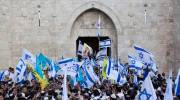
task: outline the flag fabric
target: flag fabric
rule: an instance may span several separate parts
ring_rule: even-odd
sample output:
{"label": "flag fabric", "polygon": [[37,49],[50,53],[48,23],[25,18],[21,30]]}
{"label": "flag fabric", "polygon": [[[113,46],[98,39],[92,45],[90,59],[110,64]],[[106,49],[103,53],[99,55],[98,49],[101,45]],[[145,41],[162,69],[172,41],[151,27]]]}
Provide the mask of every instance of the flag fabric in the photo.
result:
{"label": "flag fabric", "polygon": [[134,74],[133,81],[134,84],[138,85],[138,81],[137,76],[138,75]]}
{"label": "flag fabric", "polygon": [[170,70],[170,72],[167,82],[166,90],[164,96],[164,100],[173,100],[172,86],[172,70]]}
{"label": "flag fabric", "polygon": [[78,49],[77,54],[78,55],[82,56],[82,53],[83,45],[81,41],[79,41]]}
{"label": "flag fabric", "polygon": [[142,84],[141,89],[137,95],[136,98],[136,100],[157,100],[157,98],[153,85],[149,75],[148,75],[145,80],[144,80]]}
{"label": "flag fabric", "polygon": [[179,67],[177,78],[176,76],[175,85],[175,95],[178,96],[180,95],[180,69]]}
{"label": "flag fabric", "polygon": [[41,53],[40,53],[37,58],[36,58],[38,62],[36,62],[36,64],[41,65],[42,69],[44,69],[50,66],[51,64],[51,60],[47,57]]}
{"label": "flag fabric", "polygon": [[62,65],[66,64],[67,63],[73,62],[75,60],[72,58],[64,58],[66,59],[62,59],[57,62],[57,64],[61,66]]}
{"label": "flag fabric", "polygon": [[25,63],[23,59],[20,59],[16,67],[16,74],[17,78],[16,82],[18,83],[24,80],[24,76],[26,75],[24,75],[26,71],[26,67],[27,68]]}
{"label": "flag fabric", "polygon": [[32,67],[28,67],[31,68],[31,71],[34,76],[39,82],[42,90],[44,90],[44,89],[48,84],[48,83],[47,79],[43,77],[43,78],[38,74],[40,73],[37,73]]}
{"label": "flag fabric", "polygon": [[22,59],[26,62],[31,63],[29,64],[35,65],[36,61],[36,57],[30,52],[26,49],[23,49]]}
{"label": "flag fabric", "polygon": [[105,78],[107,77],[106,71],[107,67],[108,59],[106,58],[104,58],[102,65],[102,77]]}
{"label": "flag fabric", "polygon": [[69,63],[67,64],[63,67],[67,67],[66,68],[67,75],[71,75],[69,76],[74,77],[77,75],[78,68],[78,65],[74,63]]}
{"label": "flag fabric", "polygon": [[138,60],[142,61],[147,67],[147,65],[150,66],[152,58],[154,57],[152,54],[141,47],[139,46],[134,46],[134,50],[135,48],[137,55],[138,53],[138,58],[137,56]]}
{"label": "flag fabric", "polygon": [[82,51],[82,56],[86,58],[87,56],[88,58],[88,56],[93,54],[93,50],[88,44],[84,43]]}
{"label": "flag fabric", "polygon": [[80,86],[82,86],[82,85],[84,82],[84,77],[83,72],[80,66],[78,66],[78,71],[77,72],[76,79]]}
{"label": "flag fabric", "polygon": [[110,73],[112,70],[113,64],[110,58],[105,58],[103,62],[103,66],[102,64],[103,68],[102,71],[102,75],[105,79],[106,78],[111,76]]}
{"label": "flag fabric", "polygon": [[128,55],[129,65],[130,68],[134,69],[138,69],[139,70],[143,69],[143,63],[140,62],[142,61],[137,60],[131,56]]}
{"label": "flag fabric", "polygon": [[118,70],[113,61],[111,61],[113,60],[109,58],[109,60],[107,66],[108,66],[107,69],[107,76],[111,81],[115,81],[115,83],[118,77]]}
{"label": "flag fabric", "polygon": [[[36,63],[35,70],[36,72],[40,77],[41,78],[43,79],[44,75],[43,70],[43,66],[42,68],[43,65],[41,61],[41,59],[38,55],[36,58]],[[44,66],[45,66],[45,65],[44,64]]]}
{"label": "flag fabric", "polygon": [[91,65],[94,67],[98,67],[99,66],[95,60],[95,59],[92,58],[90,61],[91,61]]}
{"label": "flag fabric", "polygon": [[104,48],[111,47],[111,40],[110,39],[106,39],[106,40],[99,41],[99,44],[100,48]]}
{"label": "flag fabric", "polygon": [[62,72],[65,68],[66,67],[70,66],[68,67],[72,66],[73,62],[74,64],[74,59],[72,58],[64,58],[66,59],[62,59],[57,62],[57,64]]}
{"label": "flag fabric", "polygon": [[3,81],[4,76],[4,72],[6,71],[1,71],[0,74],[0,81]]}
{"label": "flag fabric", "polygon": [[153,60],[152,57],[150,62],[151,62],[150,66],[151,64],[151,68],[154,73],[158,71],[158,70],[155,60]]}
{"label": "flag fabric", "polygon": [[96,83],[99,83],[99,81],[100,83],[99,78],[94,71],[94,70],[91,64],[91,60],[90,62],[89,59],[88,59],[84,60],[84,61],[82,65],[82,68],[85,75],[83,84],[85,88],[86,87],[89,88],[93,86],[95,82]]}
{"label": "flag fabric", "polygon": [[101,59],[107,56],[107,48],[105,48],[101,50],[97,53],[96,58],[97,59]]}
{"label": "flag fabric", "polygon": [[127,75],[128,74],[128,70],[127,69],[122,63],[118,62],[118,70],[121,75]]}
{"label": "flag fabric", "polygon": [[50,66],[51,64],[51,60],[49,59],[41,53],[37,56],[36,57],[36,65],[34,69],[33,68],[32,73],[36,78],[39,82],[41,86],[41,88],[43,91],[46,86],[47,86],[48,82],[48,81],[44,74],[43,69],[47,67],[47,65]]}
{"label": "flag fabric", "polygon": [[99,82],[99,78],[94,71],[93,67],[92,66],[91,62],[86,60],[86,63],[87,61],[85,68],[86,66],[86,70],[92,78],[95,83]]}
{"label": "flag fabric", "polygon": [[119,71],[118,75],[117,80],[116,79],[117,84],[122,85],[126,83],[127,81],[126,76],[121,74]]}
{"label": "flag fabric", "polygon": [[53,77],[57,76],[56,75],[56,66],[53,60],[51,60],[51,65],[48,67],[50,67],[50,71],[48,72],[50,72],[50,76]]}
{"label": "flag fabric", "polygon": [[94,85],[95,81],[92,76],[92,74],[91,76],[89,70],[86,65],[83,65],[82,67],[85,74],[85,82],[84,87],[86,88],[90,88]]}

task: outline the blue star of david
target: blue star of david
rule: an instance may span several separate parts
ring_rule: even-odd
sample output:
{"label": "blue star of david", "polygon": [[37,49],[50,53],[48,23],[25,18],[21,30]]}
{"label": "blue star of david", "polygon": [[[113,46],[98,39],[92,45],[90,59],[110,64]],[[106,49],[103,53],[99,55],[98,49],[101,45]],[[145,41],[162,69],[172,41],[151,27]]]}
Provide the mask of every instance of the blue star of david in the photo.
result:
{"label": "blue star of david", "polygon": [[32,57],[26,54],[25,57],[25,59],[28,59]]}
{"label": "blue star of david", "polygon": [[146,95],[146,100],[150,100],[150,98],[152,95],[147,93],[146,89],[142,90],[144,91],[140,91],[139,97],[138,95],[139,100],[141,100],[141,96],[144,95]]}
{"label": "blue star of david", "polygon": [[121,71],[121,75],[125,75],[126,73],[126,68],[123,68],[122,73]]}
{"label": "blue star of david", "polygon": [[134,64],[137,62],[135,60],[131,60],[131,63]]}
{"label": "blue star of david", "polygon": [[139,54],[139,56],[142,60],[143,59],[143,55],[141,51]]}
{"label": "blue star of david", "polygon": [[20,67],[22,68],[23,66],[21,63]]}

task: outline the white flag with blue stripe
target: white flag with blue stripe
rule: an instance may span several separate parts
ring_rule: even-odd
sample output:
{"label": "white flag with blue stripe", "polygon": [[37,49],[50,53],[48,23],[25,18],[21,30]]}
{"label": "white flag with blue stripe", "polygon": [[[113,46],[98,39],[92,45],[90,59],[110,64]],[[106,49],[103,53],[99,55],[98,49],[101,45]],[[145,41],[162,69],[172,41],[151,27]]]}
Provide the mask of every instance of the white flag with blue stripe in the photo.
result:
{"label": "white flag with blue stripe", "polygon": [[24,75],[27,67],[26,66],[26,65],[23,59],[20,59],[16,67],[17,83],[22,81],[23,80],[25,75]]}
{"label": "white flag with blue stripe", "polygon": [[141,61],[146,65],[151,66],[152,60],[152,59],[154,56],[152,54],[141,47],[139,46],[134,46],[134,48],[136,51],[138,55],[137,59]]}
{"label": "white flag with blue stripe", "polygon": [[77,51],[77,55],[83,56],[82,55],[83,45],[81,41],[79,41],[78,50]]}
{"label": "white flag with blue stripe", "polygon": [[130,68],[132,69],[136,69],[140,70],[143,69],[143,63],[141,61],[137,60],[131,56],[128,55],[129,65]]}
{"label": "white flag with blue stripe", "polygon": [[169,79],[168,77],[166,89],[164,96],[164,100],[173,100],[172,86],[172,70],[170,70]]}
{"label": "white flag with blue stripe", "polygon": [[84,80],[85,78],[84,83],[84,87],[87,88],[91,88],[96,82],[96,81],[91,72],[92,72],[92,67],[90,66],[90,62],[88,60],[84,60],[83,65],[82,63],[82,68],[85,74],[85,76]]}
{"label": "white flag with blue stripe", "polygon": [[105,39],[107,40],[103,40],[99,42],[99,44],[100,48],[104,48],[111,47],[111,40],[109,39]]}
{"label": "white flag with blue stripe", "polygon": [[136,98],[136,100],[157,100],[156,92],[155,91],[151,80],[149,75],[147,75],[147,76],[143,82],[142,85],[141,89],[137,95]]}
{"label": "white flag with blue stripe", "polygon": [[26,49],[23,49],[22,59],[26,62],[31,63],[29,64],[35,65],[36,61],[36,57],[30,52]]}
{"label": "white flag with blue stripe", "polygon": [[75,60],[72,58],[64,58],[66,59],[62,59],[57,62],[57,64],[60,66],[64,66],[62,65],[69,63],[71,63]]}
{"label": "white flag with blue stripe", "polygon": [[59,61],[58,62],[59,67],[60,65],[61,70],[64,70],[66,67],[67,75],[73,76],[71,77],[75,77],[77,73],[77,66],[74,62],[74,59],[72,58],[65,58],[67,59],[63,59]]}
{"label": "white flag with blue stripe", "polygon": [[49,68],[50,66],[50,71],[49,72],[51,77],[55,77],[56,75],[56,71],[55,66],[56,68],[54,61],[52,60],[50,65]]}
{"label": "white flag with blue stripe", "polygon": [[179,67],[177,78],[176,76],[175,85],[175,94],[176,96],[180,96],[180,69]]}
{"label": "white flag with blue stripe", "polygon": [[127,75],[128,74],[128,70],[127,69],[122,63],[118,62],[118,71],[119,71],[121,75]]}
{"label": "white flag with blue stripe", "polygon": [[0,81],[3,81],[4,79],[4,75],[5,71],[3,70],[1,70],[0,73]]}
{"label": "white flag with blue stripe", "polygon": [[119,71],[118,75],[117,80],[116,79],[117,84],[122,85],[126,83],[127,81],[126,76],[121,74]]}
{"label": "white flag with blue stripe", "polygon": [[102,59],[107,56],[107,48],[104,48],[98,52],[96,56],[96,59]]}
{"label": "white flag with blue stripe", "polygon": [[118,73],[119,75],[118,70],[118,66],[115,66],[115,64],[112,60],[112,59],[109,58],[109,61],[107,65],[108,66],[107,69],[107,77],[112,80],[116,81],[118,77]]}

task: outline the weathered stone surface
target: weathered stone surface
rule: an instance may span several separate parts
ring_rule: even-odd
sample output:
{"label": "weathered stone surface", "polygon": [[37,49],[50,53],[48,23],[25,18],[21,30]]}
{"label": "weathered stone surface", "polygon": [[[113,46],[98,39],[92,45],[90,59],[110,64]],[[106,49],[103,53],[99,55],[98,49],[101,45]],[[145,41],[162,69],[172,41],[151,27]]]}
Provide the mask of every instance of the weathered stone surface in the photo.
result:
{"label": "weathered stone surface", "polygon": [[[96,30],[94,25],[97,20],[99,13],[102,17],[103,24],[102,35],[105,36],[109,36],[113,41],[113,56],[119,57],[123,61],[127,61],[127,54],[129,53],[133,54],[134,50],[132,49],[132,45],[136,44],[141,46],[152,52],[155,56],[159,67],[159,71],[163,71],[168,72],[168,68],[171,67],[177,69],[180,63],[180,52],[179,54],[180,46],[180,4],[179,0],[146,0],[146,2],[143,0],[1,0],[0,3],[0,66],[3,69],[8,67],[6,66],[14,66],[17,64],[18,60],[21,55],[23,47],[29,50],[33,53],[37,53],[42,52],[56,60],[62,56],[69,57],[75,56],[76,49],[75,43],[78,36],[96,36]],[[38,17],[38,5],[40,5],[40,13],[41,25],[39,28]],[[146,7],[147,13],[147,23],[145,26],[144,19],[144,11]],[[94,9],[93,11],[88,9]]]}

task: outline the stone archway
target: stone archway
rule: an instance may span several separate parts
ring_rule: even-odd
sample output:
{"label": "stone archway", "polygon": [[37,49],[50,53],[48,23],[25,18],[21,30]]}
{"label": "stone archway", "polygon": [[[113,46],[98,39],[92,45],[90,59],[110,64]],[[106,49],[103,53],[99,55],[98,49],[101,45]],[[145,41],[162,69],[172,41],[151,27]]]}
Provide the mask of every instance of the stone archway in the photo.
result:
{"label": "stone archway", "polygon": [[77,9],[75,11],[72,15],[72,17],[67,25],[66,33],[67,32],[72,42],[68,45],[72,45],[70,47],[74,48],[71,51],[69,51],[75,55],[75,42],[78,36],[96,36],[96,29],[95,24],[98,19],[99,14],[100,15],[102,20],[102,23],[104,23],[102,31],[102,36],[108,36],[111,38],[112,42],[112,56],[116,58],[118,57],[118,34],[122,33],[121,32],[121,27],[118,19],[111,9],[102,4],[101,4],[97,2],[90,2],[86,4],[85,4]]}

